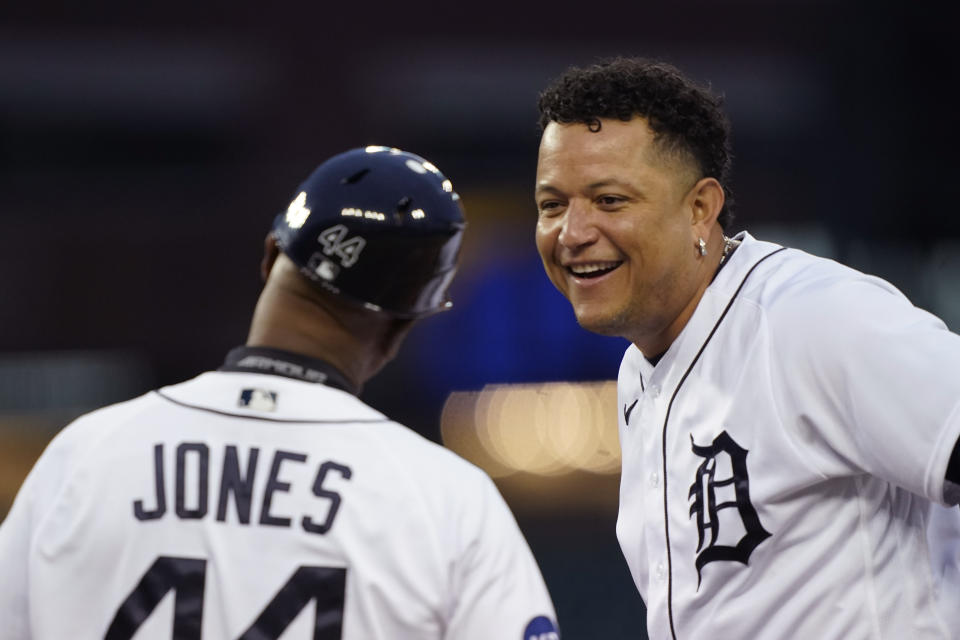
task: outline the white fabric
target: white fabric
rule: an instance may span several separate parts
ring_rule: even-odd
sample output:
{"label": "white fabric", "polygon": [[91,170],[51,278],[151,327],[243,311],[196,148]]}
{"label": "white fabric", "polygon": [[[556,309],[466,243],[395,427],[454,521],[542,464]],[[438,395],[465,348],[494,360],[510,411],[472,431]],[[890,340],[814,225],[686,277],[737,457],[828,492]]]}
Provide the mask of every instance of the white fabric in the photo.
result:
{"label": "white fabric", "polygon": [[[933,316],[912,306],[892,285],[830,261],[756,240],[742,233],[742,244],[706,291],[688,325],[654,368],[633,345],[626,351],[619,374],[620,434],[623,457],[618,537],[635,582],[646,603],[649,637],[655,640],[716,638],[919,639],[960,637],[960,509],[944,506],[944,478],[950,453],[960,433],[960,339]],[[722,558],[695,565],[703,552]],[[723,433],[747,454],[732,453]],[[737,460],[743,462],[746,472],[734,472]],[[749,524],[752,508],[760,525]],[[703,540],[697,518],[703,518]]]}
{"label": "white fabric", "polygon": [[[197,378],[82,417],[58,434],[30,473],[0,531],[0,639],[102,639],[118,609],[159,556],[207,560],[202,603],[202,638],[220,640],[242,635],[300,566],[347,568],[342,639],[522,639],[531,618],[556,617],[540,572],[510,512],[488,476],[467,462],[378,413],[349,394],[326,386],[263,374],[211,372]],[[241,524],[232,494],[222,522],[218,516],[225,452],[232,444],[244,475],[253,449],[258,450],[248,524]],[[184,451],[182,512],[199,513],[200,446],[209,451],[207,509],[203,518],[182,518],[177,514],[177,449],[190,442]],[[172,639],[173,595],[171,591],[142,624],[136,639]],[[335,499],[313,491],[320,466],[328,461],[350,469],[349,479],[336,469],[328,471],[320,489],[341,496],[331,528],[324,534],[306,531],[301,523],[306,515],[315,525],[326,520]],[[163,445],[166,513],[148,521],[133,517],[136,500],[144,513],[157,509],[154,457],[156,445]],[[313,638],[314,605],[309,603],[281,637],[290,640]],[[258,410],[237,406],[243,390],[256,390]],[[263,514],[265,488],[278,459],[268,513]]]}

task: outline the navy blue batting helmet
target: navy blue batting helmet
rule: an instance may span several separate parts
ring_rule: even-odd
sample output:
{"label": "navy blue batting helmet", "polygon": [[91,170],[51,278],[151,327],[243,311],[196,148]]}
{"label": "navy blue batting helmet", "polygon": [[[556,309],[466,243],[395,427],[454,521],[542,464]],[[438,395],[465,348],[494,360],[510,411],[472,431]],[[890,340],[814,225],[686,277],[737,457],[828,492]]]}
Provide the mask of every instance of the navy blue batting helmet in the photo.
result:
{"label": "navy blue batting helmet", "polygon": [[447,290],[454,274],[465,221],[459,198],[450,181],[430,162],[419,156],[393,148],[376,146],[349,150],[324,162],[301,184],[287,210],[276,217],[272,232],[280,250],[298,266],[302,274],[323,288],[371,309],[402,317],[417,317],[448,308]]}

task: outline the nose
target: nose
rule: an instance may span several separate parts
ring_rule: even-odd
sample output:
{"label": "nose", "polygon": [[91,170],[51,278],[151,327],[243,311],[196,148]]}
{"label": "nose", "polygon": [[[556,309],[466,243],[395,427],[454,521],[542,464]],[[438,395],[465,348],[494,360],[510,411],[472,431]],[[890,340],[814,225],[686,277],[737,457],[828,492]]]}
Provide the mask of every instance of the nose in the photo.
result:
{"label": "nose", "polygon": [[593,213],[587,204],[575,201],[571,201],[564,215],[558,240],[559,244],[565,248],[573,250],[586,246],[596,241],[598,237],[598,232],[593,219]]}

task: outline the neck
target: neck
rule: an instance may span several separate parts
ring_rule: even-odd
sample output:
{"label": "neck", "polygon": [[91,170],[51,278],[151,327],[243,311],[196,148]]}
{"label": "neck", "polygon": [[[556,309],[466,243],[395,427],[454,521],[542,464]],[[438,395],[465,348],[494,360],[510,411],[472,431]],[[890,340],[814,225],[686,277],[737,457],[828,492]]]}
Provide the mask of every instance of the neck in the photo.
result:
{"label": "neck", "polygon": [[690,293],[685,297],[686,301],[670,322],[659,331],[635,336],[630,339],[645,356],[658,357],[666,352],[685,327],[694,313],[708,287],[718,271],[724,259],[724,249],[726,245],[726,239],[721,230],[712,234],[707,243],[706,255],[696,257],[696,262],[687,280],[690,284],[687,289]]}
{"label": "neck", "polygon": [[276,267],[258,301],[246,344],[252,347],[265,347],[284,350],[325,361],[342,373],[358,390],[391,359],[396,348],[389,334],[389,320],[361,310],[345,309],[329,302],[297,273],[295,279],[276,277]]}

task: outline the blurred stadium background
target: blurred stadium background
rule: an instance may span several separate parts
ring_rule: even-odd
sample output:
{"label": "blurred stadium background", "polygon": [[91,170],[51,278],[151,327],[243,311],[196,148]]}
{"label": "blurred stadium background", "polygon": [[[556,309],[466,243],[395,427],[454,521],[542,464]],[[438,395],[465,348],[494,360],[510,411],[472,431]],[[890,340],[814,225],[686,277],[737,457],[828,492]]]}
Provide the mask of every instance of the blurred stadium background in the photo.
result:
{"label": "blurred stadium background", "polygon": [[415,151],[440,166],[463,197],[470,223],[452,310],[416,328],[403,354],[364,390],[365,400],[432,439],[445,442],[494,474],[543,568],[566,638],[644,638],[644,609],[620,555],[614,534],[619,466],[611,386],[625,342],[584,334],[543,274],[533,245],[536,93],[563,68],[615,54],[652,56],[675,63],[725,96],[734,129],[737,229],[804,248],[887,278],[955,328],[960,328],[960,217],[956,212],[957,141],[952,87],[958,76],[951,23],[935,3],[838,3],[813,0],[552,5],[513,3],[301,4],[167,2],[160,8],[111,2],[84,7],[38,0],[0,9],[0,519],[44,444],[74,415],[216,367],[228,349],[242,342],[259,289],[258,266],[264,232],[300,180],[323,158],[356,145],[383,144]]}

